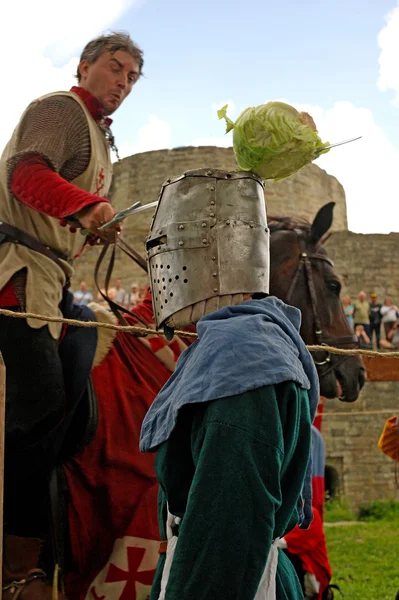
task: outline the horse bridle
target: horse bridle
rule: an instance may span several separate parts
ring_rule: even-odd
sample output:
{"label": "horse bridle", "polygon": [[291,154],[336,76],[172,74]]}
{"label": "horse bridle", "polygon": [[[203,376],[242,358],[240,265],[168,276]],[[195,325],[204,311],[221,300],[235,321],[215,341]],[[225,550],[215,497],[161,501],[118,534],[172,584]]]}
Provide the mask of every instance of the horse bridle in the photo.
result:
{"label": "horse bridle", "polygon": [[[117,318],[120,324],[124,326],[131,325],[123,316],[125,314],[132,316],[146,328],[150,328],[152,326],[138,314],[129,310],[113,300],[109,296],[109,287],[115,261],[116,246],[147,272],[146,262],[137,251],[132,248],[125,242],[116,237],[114,232],[111,231],[103,241],[103,245],[100,253],[95,265],[94,274],[94,282],[99,294],[108,304],[112,312]],[[109,249],[111,249],[111,254],[105,277],[105,291],[102,290],[99,281],[99,273],[103,262]],[[139,333],[131,331],[130,334],[136,337],[145,337],[147,334],[140,332]]]}
{"label": "horse bridle", "polygon": [[[312,265],[311,261],[323,261],[333,267],[334,263],[326,256],[317,253],[311,254],[308,253],[304,239],[300,231],[294,230],[298,237],[301,252],[297,269],[292,281],[285,301],[289,303],[291,299],[302,271],[304,270],[307,285],[311,302],[313,317],[315,341],[317,345],[324,346],[332,346],[337,347],[352,344],[358,345],[358,339],[355,334],[337,337],[328,337],[323,334],[321,322],[319,316],[317,298],[312,271]],[[323,376],[327,374],[331,371],[339,364],[348,358],[347,356],[342,356],[336,361],[334,365],[331,364],[331,353],[327,351],[325,360],[320,361],[316,361],[313,355],[314,364],[318,367],[329,365],[327,369],[323,371]]]}

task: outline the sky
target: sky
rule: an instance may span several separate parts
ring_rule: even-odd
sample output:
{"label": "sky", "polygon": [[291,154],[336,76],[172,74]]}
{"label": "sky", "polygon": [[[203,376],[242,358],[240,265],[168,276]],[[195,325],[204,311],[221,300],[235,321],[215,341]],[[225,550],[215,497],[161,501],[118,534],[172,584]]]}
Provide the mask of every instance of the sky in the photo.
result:
{"label": "sky", "polygon": [[92,38],[108,29],[127,30],[144,51],[144,74],[113,118],[113,130],[121,157],[145,151],[194,145],[232,146],[232,133],[225,135],[224,121],[217,120],[216,110],[223,105],[229,103],[228,115],[234,120],[245,108],[274,100],[283,100],[312,115],[322,139],[332,143],[362,135],[362,140],[332,150],[315,162],[341,182],[346,191],[349,227],[352,231],[366,233],[399,232],[398,176],[399,162],[399,0],[378,0],[367,4],[362,0],[212,0],[203,0],[199,3],[186,0],[86,0],[19,0],[2,9],[0,44],[3,82],[0,107],[3,117],[0,133],[0,147],[5,146],[22,112],[31,100],[47,92],[70,88],[82,48]]}

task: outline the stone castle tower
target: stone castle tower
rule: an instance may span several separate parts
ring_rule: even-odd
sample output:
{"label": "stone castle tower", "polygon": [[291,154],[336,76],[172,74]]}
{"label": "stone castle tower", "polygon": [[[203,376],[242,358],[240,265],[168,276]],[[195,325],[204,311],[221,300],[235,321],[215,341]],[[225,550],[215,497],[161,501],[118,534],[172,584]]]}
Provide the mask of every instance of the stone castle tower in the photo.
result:
{"label": "stone castle tower", "polygon": [[[291,177],[280,182],[266,182],[265,197],[268,216],[300,216],[312,220],[319,208],[329,201],[335,201],[333,233],[326,246],[330,257],[334,260],[336,270],[344,285],[343,291],[355,298],[362,288],[368,293],[375,291],[381,302],[385,294],[391,295],[399,307],[399,234],[381,235],[362,235],[348,231],[345,192],[339,181],[312,163]],[[336,400],[326,402],[322,429],[327,449],[327,464],[334,469],[339,479],[340,490],[353,506],[376,499],[399,498],[399,492],[395,486],[394,463],[377,449],[377,443],[386,419],[398,412],[399,381],[381,382],[367,382],[359,401],[349,406]],[[176,149],[140,153],[124,159],[114,166],[114,177],[111,192],[112,202],[118,210],[137,202],[148,203],[157,199],[162,183],[168,178],[190,169],[208,167],[235,170],[236,166],[232,148],[202,147],[185,147]],[[125,240],[144,256],[144,244],[152,215],[150,211],[125,220],[123,233]],[[141,286],[147,283],[146,273],[134,265],[131,260],[118,252],[114,275],[121,278],[126,290],[134,280]],[[93,290],[93,272],[99,249],[89,248],[79,260],[72,288],[76,288],[79,280],[84,278]]]}
{"label": "stone castle tower", "polygon": [[[142,204],[151,202],[157,199],[163,182],[168,178],[192,169],[208,167],[232,170],[237,168],[232,148],[211,147],[184,147],[175,149],[146,152],[131,156],[114,165],[114,176],[111,191],[111,197],[114,207],[121,209],[139,200]],[[336,204],[333,229],[338,231],[347,230],[347,215],[344,189],[337,179],[329,175],[315,165],[309,165],[293,176],[280,182],[266,182],[265,197],[268,215],[300,216],[312,219],[320,207],[327,202],[335,200]],[[148,211],[127,219],[124,224],[124,235],[129,244],[144,255],[145,238],[148,233],[152,212]],[[144,286],[147,275],[122,254],[118,253],[116,276],[122,277],[126,286],[134,280]],[[78,261],[74,284],[81,278],[86,278],[91,286],[94,265],[98,254],[97,250],[89,250]]]}

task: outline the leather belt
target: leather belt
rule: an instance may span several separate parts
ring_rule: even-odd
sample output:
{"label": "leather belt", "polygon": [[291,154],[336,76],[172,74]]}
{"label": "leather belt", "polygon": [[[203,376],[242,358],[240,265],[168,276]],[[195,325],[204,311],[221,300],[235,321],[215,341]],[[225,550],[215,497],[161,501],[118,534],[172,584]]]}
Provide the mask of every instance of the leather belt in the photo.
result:
{"label": "leather belt", "polygon": [[8,224],[0,221],[0,244],[7,242],[16,244],[20,244],[51,259],[63,270],[65,267],[61,261],[64,261],[72,265],[73,260],[62,253],[50,247],[45,245],[33,237],[14,226]]}

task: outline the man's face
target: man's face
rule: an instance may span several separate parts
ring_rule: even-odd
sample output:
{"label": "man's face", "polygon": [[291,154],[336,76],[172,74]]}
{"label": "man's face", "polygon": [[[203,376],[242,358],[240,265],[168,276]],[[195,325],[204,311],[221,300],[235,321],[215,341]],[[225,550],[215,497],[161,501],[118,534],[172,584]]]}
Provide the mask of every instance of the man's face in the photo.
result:
{"label": "man's face", "polygon": [[377,297],[375,296],[371,296],[371,302],[372,304],[376,304],[377,302]]}
{"label": "man's face", "polygon": [[365,300],[366,296],[364,292],[360,292],[358,298],[359,296],[359,299],[362,303]]}
{"label": "man's face", "polygon": [[86,282],[81,282],[80,287],[82,292],[88,291],[87,290],[87,286]]}
{"label": "man's face", "polygon": [[79,85],[88,91],[98,99],[104,109],[106,115],[110,115],[117,110],[124,100],[130,93],[139,76],[139,66],[136,60],[129,54],[121,49],[112,54],[106,51],[97,59],[95,63],[91,64],[86,60],[82,60],[79,67],[81,77]]}
{"label": "man's face", "polygon": [[118,289],[120,289],[122,284],[122,282],[119,278],[118,280],[117,278],[115,287]]}

